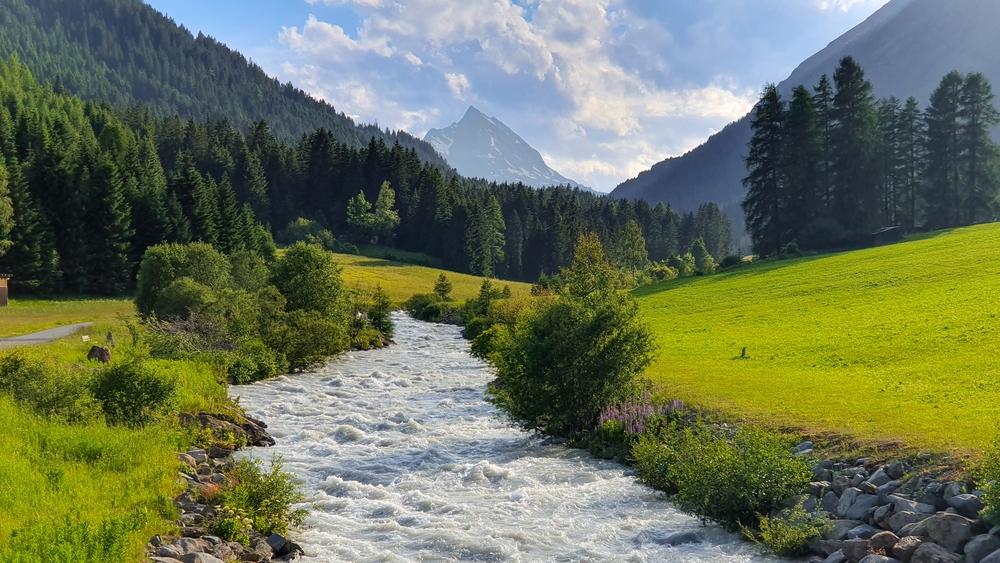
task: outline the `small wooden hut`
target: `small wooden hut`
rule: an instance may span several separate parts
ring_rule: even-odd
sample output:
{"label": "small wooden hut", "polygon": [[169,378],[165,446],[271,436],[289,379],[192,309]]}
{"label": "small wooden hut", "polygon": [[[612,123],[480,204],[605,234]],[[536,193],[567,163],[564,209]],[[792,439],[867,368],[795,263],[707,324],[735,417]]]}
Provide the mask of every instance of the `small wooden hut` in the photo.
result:
{"label": "small wooden hut", "polygon": [[5,307],[8,303],[8,281],[12,276],[9,274],[0,273],[0,307]]}

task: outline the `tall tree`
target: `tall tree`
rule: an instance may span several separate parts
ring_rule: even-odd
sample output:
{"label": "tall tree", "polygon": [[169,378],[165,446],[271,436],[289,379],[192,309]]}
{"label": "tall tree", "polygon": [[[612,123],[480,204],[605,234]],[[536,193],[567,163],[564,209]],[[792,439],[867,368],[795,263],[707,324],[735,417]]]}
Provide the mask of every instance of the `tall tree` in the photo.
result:
{"label": "tall tree", "polygon": [[14,211],[9,189],[8,184],[8,174],[3,162],[2,158],[0,158],[0,258],[9,250],[13,243],[11,237],[15,225],[14,220]]}
{"label": "tall tree", "polygon": [[913,230],[918,223],[918,200],[921,187],[922,171],[921,169],[924,157],[925,137],[926,132],[924,127],[923,114],[918,102],[914,97],[909,97],[898,114],[898,137],[901,160],[899,164],[900,168],[900,184],[899,188],[901,223],[909,230]]}
{"label": "tall tree", "polygon": [[804,86],[798,86],[794,91],[785,117],[783,158],[784,182],[787,188],[787,205],[789,209],[788,226],[788,237],[801,243],[801,236],[808,226],[814,222],[822,212],[824,193],[822,164],[824,159],[822,131],[818,128],[820,123],[812,96]]}
{"label": "tall tree", "polygon": [[400,222],[400,217],[396,209],[395,196],[395,192],[388,181],[383,181],[379,189],[375,204],[373,220],[377,241],[382,244],[391,244],[393,240],[395,230],[398,226]]}
{"label": "tall tree", "polygon": [[484,204],[480,205],[474,214],[466,236],[466,248],[471,271],[488,278],[495,275],[497,266],[504,260],[504,246],[505,224],[499,202],[495,196],[490,196]]}
{"label": "tall tree", "polygon": [[990,83],[982,73],[971,73],[965,78],[960,95],[960,114],[963,121],[961,131],[961,145],[964,175],[963,187],[964,209],[963,223],[969,224],[993,217],[992,213],[997,195],[997,187],[998,179],[996,173],[997,147],[991,138],[990,132],[1000,121],[1000,114],[992,103],[995,97]]}
{"label": "tall tree", "polygon": [[821,156],[817,164],[820,172],[819,188],[823,198],[824,207],[830,208],[832,200],[832,188],[831,137],[833,125],[832,121],[833,89],[828,76],[824,73],[814,90],[814,104],[816,116],[816,127],[818,131]]}
{"label": "tall tree", "polygon": [[648,253],[644,236],[640,225],[635,219],[631,219],[613,236],[611,247],[611,257],[616,266],[630,270],[640,270],[649,262]]}
{"label": "tall tree", "polygon": [[746,222],[751,234],[756,252],[766,255],[777,253],[786,241],[787,228],[784,223],[784,207],[786,199],[784,177],[782,170],[783,152],[785,148],[784,133],[785,107],[776,86],[772,84],[765,87],[761,98],[754,109],[751,126],[753,132],[746,161],[748,173],[743,182],[747,189],[747,195],[742,205],[746,215]]}
{"label": "tall tree", "polygon": [[59,267],[59,258],[51,230],[32,198],[27,179],[23,172],[24,166],[19,164],[14,160],[8,166],[9,184],[15,228],[12,233],[12,244],[7,254],[0,256],[0,270],[14,274],[14,282],[18,287],[30,292],[47,293],[61,289],[62,272]]}
{"label": "tall tree", "polygon": [[961,153],[961,93],[964,81],[962,75],[956,70],[945,76],[932,94],[929,106],[925,114],[927,131],[926,144],[925,199],[927,203],[926,220],[928,226],[935,228],[959,225],[961,212],[961,195],[960,191],[961,175],[960,159]]}
{"label": "tall tree", "polygon": [[863,70],[853,58],[845,57],[841,61],[834,75],[836,89],[832,109],[833,127],[831,131],[831,149],[834,215],[839,224],[851,234],[869,230],[875,225],[878,197],[877,176],[874,169],[878,140],[877,117],[871,84],[866,80]]}
{"label": "tall tree", "polygon": [[132,231],[131,222],[131,210],[125,196],[123,184],[117,166],[105,156],[96,158],[91,176],[92,192],[88,200],[87,215],[90,222],[90,237],[85,248],[89,258],[86,284],[80,288],[86,292],[112,295],[121,294],[130,287],[133,273],[130,257]]}

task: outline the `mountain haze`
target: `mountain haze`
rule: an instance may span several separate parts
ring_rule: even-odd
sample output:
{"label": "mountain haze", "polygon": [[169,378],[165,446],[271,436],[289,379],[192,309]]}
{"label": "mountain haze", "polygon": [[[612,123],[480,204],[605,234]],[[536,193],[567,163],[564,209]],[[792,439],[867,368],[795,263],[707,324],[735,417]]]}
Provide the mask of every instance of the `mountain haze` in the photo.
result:
{"label": "mountain haze", "polygon": [[563,176],[548,166],[538,151],[532,147],[516,133],[498,119],[486,115],[471,105],[461,120],[445,128],[429,130],[424,138],[464,176],[480,178],[497,182],[518,182],[535,187],[562,185],[583,188],[580,184]]}
{"label": "mountain haze", "polygon": [[243,130],[257,120],[265,120],[276,134],[290,141],[321,126],[330,130],[336,140],[352,147],[361,147],[374,138],[414,150],[421,159],[447,171],[450,167],[429,145],[403,131],[384,130],[375,125],[360,125],[327,103],[314,98],[290,84],[282,84],[238,52],[206,35],[195,35],[140,0],[6,0],[0,3],[0,58],[18,57],[39,79],[76,96],[121,107],[144,104],[157,113],[199,120],[224,118]]}
{"label": "mountain haze", "polygon": [[[831,75],[843,56],[852,56],[862,65],[877,97],[916,97],[925,107],[931,93],[945,74],[953,70],[984,73],[996,87],[1000,87],[1000,35],[996,31],[996,22],[1000,21],[1000,2],[989,0],[893,0],[866,20],[799,65],[778,87],[786,98],[798,84],[815,85],[823,73]],[[711,137],[703,144],[682,156],[667,159],[618,186],[611,194],[617,197],[669,203],[678,210],[690,210],[707,201],[717,202],[732,215],[739,216],[739,204],[745,192],[741,182],[745,174],[744,158],[751,133],[748,115]]]}

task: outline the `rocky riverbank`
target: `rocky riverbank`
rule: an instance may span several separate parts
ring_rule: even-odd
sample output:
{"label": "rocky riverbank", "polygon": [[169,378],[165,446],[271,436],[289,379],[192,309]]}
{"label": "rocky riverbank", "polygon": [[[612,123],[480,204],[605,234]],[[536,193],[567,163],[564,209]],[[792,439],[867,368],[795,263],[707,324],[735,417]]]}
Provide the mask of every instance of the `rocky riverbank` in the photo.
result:
{"label": "rocky riverbank", "polygon": [[[825,511],[832,521],[821,539],[813,541],[810,547],[821,556],[810,560],[817,563],[1000,563],[1000,527],[991,527],[982,516],[981,491],[973,490],[971,481],[948,481],[899,461],[881,464],[868,457],[850,462],[826,460],[815,463],[809,491],[799,498],[790,500],[790,504],[800,503],[809,511]],[[811,455],[812,443],[804,442],[795,449],[798,455]]]}
{"label": "rocky riverbank", "polygon": [[171,536],[156,536],[150,540],[147,551],[150,560],[157,563],[199,563],[290,561],[297,559],[303,552],[297,544],[278,534],[266,535],[252,529],[246,542],[228,541],[209,532],[212,523],[218,515],[219,509],[211,501],[233,484],[231,473],[235,466],[234,452],[243,446],[273,446],[275,442],[268,433],[264,422],[248,417],[239,418],[220,414],[181,414],[182,425],[209,437],[208,441],[216,445],[194,449],[177,454],[183,468],[178,477],[185,483],[185,491],[173,500],[180,514],[177,524],[179,533]]}

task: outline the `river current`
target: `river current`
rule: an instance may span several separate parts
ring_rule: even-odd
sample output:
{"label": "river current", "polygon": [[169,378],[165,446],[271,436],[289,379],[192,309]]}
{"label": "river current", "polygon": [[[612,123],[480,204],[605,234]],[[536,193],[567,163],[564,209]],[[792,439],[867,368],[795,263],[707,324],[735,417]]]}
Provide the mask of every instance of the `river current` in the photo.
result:
{"label": "river current", "polygon": [[268,462],[277,454],[302,486],[308,515],[303,526],[291,535],[306,551],[308,561],[578,561],[775,562],[735,536],[678,511],[659,493],[637,483],[631,470],[619,464],[595,459],[583,451],[566,448],[510,426],[484,398],[485,385],[492,379],[490,367],[470,355],[457,327],[424,323],[397,313],[395,344],[380,350],[348,353],[316,370],[231,389],[249,413],[265,420],[278,444],[273,448],[254,448],[245,453]]}

